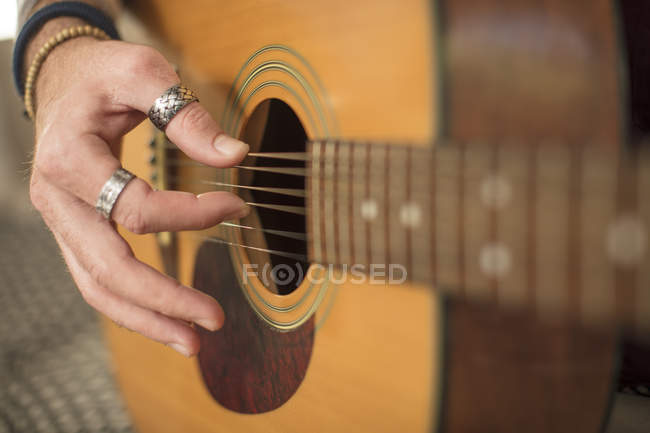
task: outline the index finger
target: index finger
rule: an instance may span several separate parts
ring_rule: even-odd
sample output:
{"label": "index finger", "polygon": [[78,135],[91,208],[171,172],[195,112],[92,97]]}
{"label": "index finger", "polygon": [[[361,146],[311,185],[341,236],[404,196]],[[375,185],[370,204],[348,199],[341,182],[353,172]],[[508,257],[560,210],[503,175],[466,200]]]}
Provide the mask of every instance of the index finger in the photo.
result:
{"label": "index finger", "polygon": [[[249,149],[247,144],[225,133],[205,107],[198,102],[191,102],[178,111],[168,124],[165,131],[170,140],[174,143],[189,157],[204,164],[221,168],[234,166],[245,157]],[[131,48],[136,66],[123,75],[121,88],[119,94],[124,103],[145,113],[149,111],[156,99],[173,86],[179,84],[180,80],[169,62],[158,51],[147,47],[135,46]]]}

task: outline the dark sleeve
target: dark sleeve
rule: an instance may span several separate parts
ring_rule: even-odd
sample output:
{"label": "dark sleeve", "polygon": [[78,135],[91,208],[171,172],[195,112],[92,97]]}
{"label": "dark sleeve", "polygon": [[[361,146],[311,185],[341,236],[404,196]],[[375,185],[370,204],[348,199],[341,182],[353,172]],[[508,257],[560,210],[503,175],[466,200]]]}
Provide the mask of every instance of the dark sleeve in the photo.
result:
{"label": "dark sleeve", "polygon": [[[34,8],[40,0],[17,0],[17,27],[16,25],[17,33],[22,28],[25,22],[34,11]],[[117,16],[121,8],[122,0],[82,0],[83,3],[86,3],[98,8],[108,15],[114,18]],[[45,5],[56,2],[52,0],[52,1],[41,2]]]}
{"label": "dark sleeve", "polygon": [[20,29],[28,17],[30,12],[39,0],[17,0],[17,24],[16,29]]}

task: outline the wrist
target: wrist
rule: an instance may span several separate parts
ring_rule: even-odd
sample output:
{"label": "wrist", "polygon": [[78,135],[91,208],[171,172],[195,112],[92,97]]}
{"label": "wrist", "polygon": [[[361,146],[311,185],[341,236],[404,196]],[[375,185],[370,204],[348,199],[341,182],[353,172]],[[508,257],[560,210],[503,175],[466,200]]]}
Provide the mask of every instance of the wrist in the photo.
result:
{"label": "wrist", "polygon": [[64,27],[73,21],[66,23],[60,20],[65,18],[77,20],[83,20],[83,23],[99,29],[114,39],[119,39],[119,35],[115,27],[111,16],[87,2],[73,1],[62,1],[42,0],[37,6],[35,11],[24,24],[17,36],[14,46],[12,70],[16,87],[20,94],[24,95],[24,82],[21,78],[30,59],[26,57],[26,49],[29,44],[38,54],[37,42],[30,44],[36,34],[41,34],[46,26],[51,30],[60,24],[49,24],[49,21],[55,20]]}
{"label": "wrist", "polygon": [[[24,82],[27,71],[36,54],[50,38],[62,30],[73,26],[86,25],[86,22],[79,18],[71,17],[59,17],[47,21],[39,31],[34,36],[29,42],[26,47],[21,68],[21,76],[22,82]],[[70,43],[72,41],[66,41],[66,43]],[[52,54],[57,50],[55,49]]]}
{"label": "wrist", "polygon": [[94,45],[102,41],[92,36],[77,36],[64,41],[52,49],[43,62],[32,86],[31,99],[32,109],[37,113],[51,101],[66,93],[66,89],[75,82],[83,81],[88,78],[84,67],[87,60],[95,48]]}

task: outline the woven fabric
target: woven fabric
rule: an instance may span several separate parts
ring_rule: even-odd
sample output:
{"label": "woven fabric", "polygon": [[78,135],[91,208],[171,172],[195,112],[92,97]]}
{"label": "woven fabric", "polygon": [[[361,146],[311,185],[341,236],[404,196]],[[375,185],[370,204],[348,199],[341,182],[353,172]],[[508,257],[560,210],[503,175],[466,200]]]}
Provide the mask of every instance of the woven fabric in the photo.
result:
{"label": "woven fabric", "polygon": [[132,428],[109,368],[109,356],[104,345],[96,313],[86,305],[65,269],[64,263],[53,239],[36,216],[29,218],[0,215],[0,433],[30,432],[93,433],[129,433]]}

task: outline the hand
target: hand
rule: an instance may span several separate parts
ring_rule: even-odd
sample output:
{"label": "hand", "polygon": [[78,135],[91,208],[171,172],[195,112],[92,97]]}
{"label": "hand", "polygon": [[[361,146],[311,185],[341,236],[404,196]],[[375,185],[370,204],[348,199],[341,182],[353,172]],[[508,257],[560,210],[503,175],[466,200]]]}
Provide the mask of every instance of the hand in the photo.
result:
{"label": "hand", "polygon": [[[199,351],[199,337],[191,322],[210,330],[217,330],[223,324],[224,314],[216,300],[192,288],[184,286],[136,259],[127,243],[119,235],[112,224],[97,213],[93,207],[103,185],[120,165],[118,158],[122,137],[144,119],[151,103],[167,89],[180,81],[173,69],[161,54],[150,48],[117,41],[103,41],[82,37],[65,42],[50,53],[38,76],[36,91],[36,149],[30,187],[31,200],[53,233],[83,297],[93,307],[121,325],[170,346],[188,357]],[[134,179],[126,186],[113,209],[112,218],[133,233],[142,233],[208,228],[226,219],[244,217],[249,209],[239,197],[227,192],[213,192],[197,196],[185,192],[154,191],[142,179]],[[186,106],[172,119],[165,132],[182,151],[195,160],[216,167],[229,167],[241,161],[249,150],[247,145],[223,133],[207,111],[198,102]]]}

